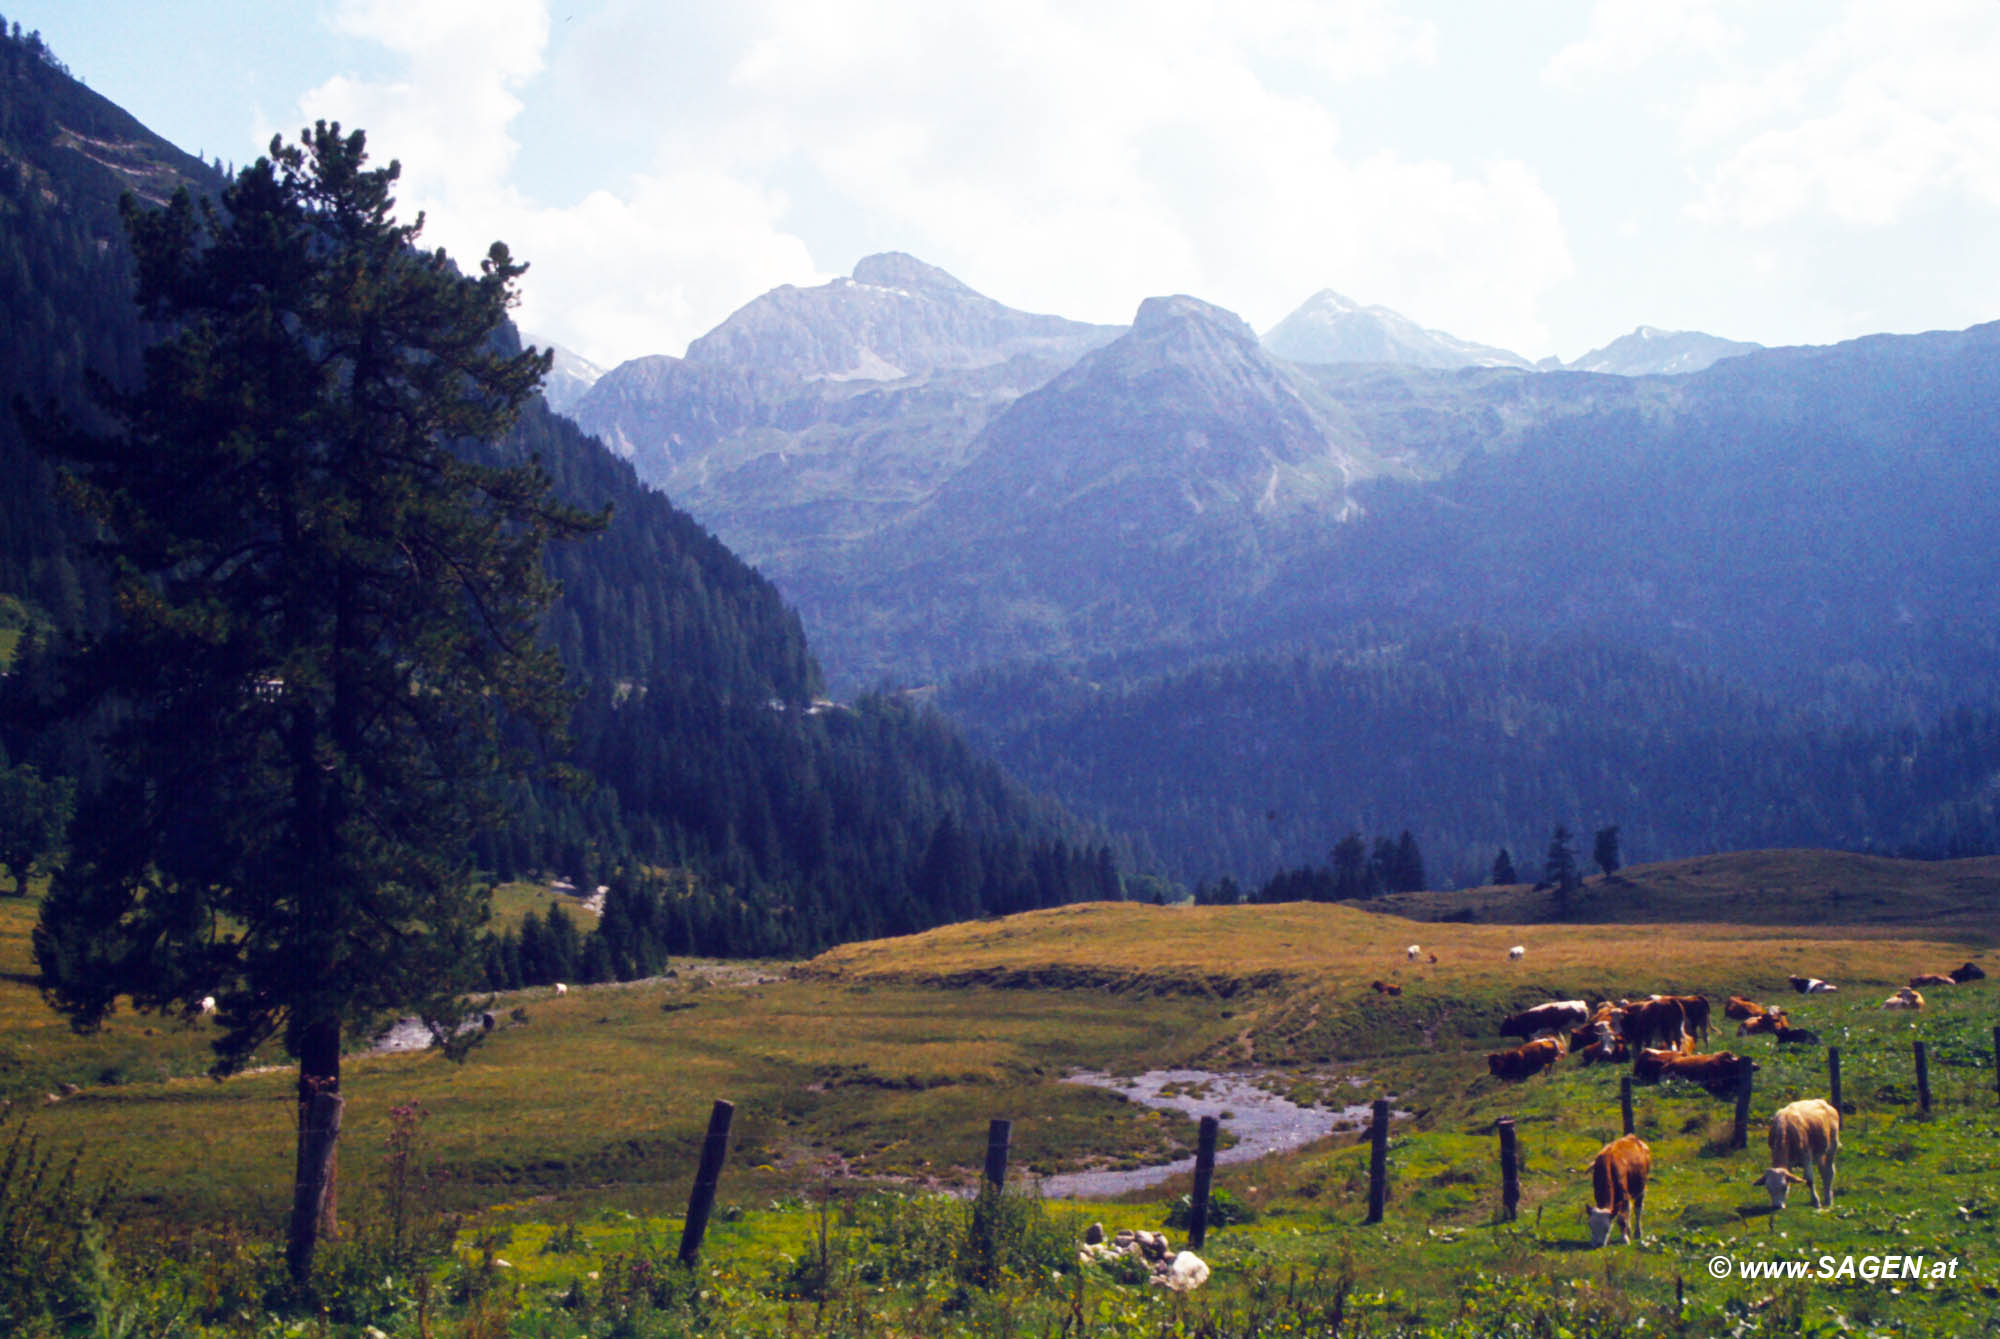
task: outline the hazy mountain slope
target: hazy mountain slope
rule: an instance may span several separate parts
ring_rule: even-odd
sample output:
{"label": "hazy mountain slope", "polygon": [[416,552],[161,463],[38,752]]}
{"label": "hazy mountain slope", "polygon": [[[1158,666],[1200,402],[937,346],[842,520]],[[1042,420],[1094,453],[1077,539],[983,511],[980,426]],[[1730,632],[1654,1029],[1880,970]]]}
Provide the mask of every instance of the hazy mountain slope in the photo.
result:
{"label": "hazy mountain slope", "polygon": [[1722,359],[1756,351],[1765,346],[1754,343],[1729,340],[1699,332],[1667,331],[1641,325],[1632,332],[1565,365],[1569,370],[1629,376],[1680,375],[1702,370]]}
{"label": "hazy mountain slope", "polygon": [[1364,306],[1331,290],[1321,290],[1263,335],[1263,345],[1276,357],[1303,364],[1388,363],[1438,369],[1466,367],[1530,367],[1528,360],[1509,351],[1462,340],[1445,332],[1427,329],[1385,306]]}

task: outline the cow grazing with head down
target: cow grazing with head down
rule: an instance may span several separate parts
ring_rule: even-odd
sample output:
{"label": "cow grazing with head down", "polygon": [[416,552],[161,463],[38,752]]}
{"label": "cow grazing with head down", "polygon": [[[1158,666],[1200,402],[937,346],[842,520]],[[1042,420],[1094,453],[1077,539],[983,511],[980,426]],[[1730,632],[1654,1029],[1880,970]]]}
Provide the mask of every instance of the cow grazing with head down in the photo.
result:
{"label": "cow grazing with head down", "polygon": [[[1831,1207],[1834,1201],[1835,1160],[1840,1146],[1841,1114],[1829,1103],[1820,1099],[1804,1099],[1781,1109],[1772,1117],[1769,1129],[1770,1167],[1754,1179],[1766,1187],[1774,1211],[1784,1209],[1790,1184],[1807,1184],[1815,1208]],[[1824,1188],[1824,1200],[1811,1178],[1816,1169]],[[1808,1176],[1801,1178],[1791,1171],[1794,1165],[1804,1165]]]}
{"label": "cow grazing with head down", "polygon": [[1566,1051],[1563,1040],[1558,1036],[1540,1038],[1511,1050],[1487,1054],[1490,1073],[1495,1077],[1510,1082],[1524,1080],[1545,1069],[1551,1069]]}
{"label": "cow grazing with head down", "polygon": [[1969,960],[1959,968],[1953,970],[1950,974],[1954,981],[1959,984],[1964,984],[1970,981],[1984,979],[1987,973]]}
{"label": "cow grazing with head down", "polygon": [[1663,997],[1649,1000],[1626,1002],[1621,1035],[1635,1048],[1646,1048],[1657,1042],[1663,1046],[1681,1048],[1686,1040],[1686,1018],[1683,1004],[1676,997]]}
{"label": "cow grazing with head down", "polygon": [[1416,944],[1410,944],[1406,951],[1407,959],[1413,963],[1418,960],[1422,951],[1420,946]]}
{"label": "cow grazing with head down", "polygon": [[1583,1000],[1547,1001],[1506,1018],[1499,1027],[1501,1035],[1529,1038],[1543,1032],[1561,1033],[1586,1023],[1590,1016],[1590,1010]]}
{"label": "cow grazing with head down", "polygon": [[1601,1149],[1591,1167],[1593,1204],[1585,1210],[1592,1248],[1601,1248],[1607,1243],[1611,1226],[1614,1221],[1620,1226],[1622,1241],[1644,1243],[1642,1215],[1646,1184],[1650,1174],[1652,1160],[1649,1147],[1635,1135],[1624,1135]]}
{"label": "cow grazing with head down", "polygon": [[1521,945],[1514,945],[1508,951],[1508,956],[1510,961],[1519,961],[1525,956],[1525,947]]}

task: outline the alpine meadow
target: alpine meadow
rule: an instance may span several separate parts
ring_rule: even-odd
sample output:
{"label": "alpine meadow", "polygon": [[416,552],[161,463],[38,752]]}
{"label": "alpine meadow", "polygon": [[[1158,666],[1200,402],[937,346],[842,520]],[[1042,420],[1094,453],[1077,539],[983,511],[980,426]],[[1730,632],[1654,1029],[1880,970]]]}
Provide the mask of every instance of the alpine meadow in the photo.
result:
{"label": "alpine meadow", "polygon": [[[25,1339],[655,1339],[709,1337],[1981,1336],[2000,1326],[2000,322],[1914,332],[1851,247],[1844,296],[1799,297],[1789,209],[1894,239],[1921,180],[1938,263],[1889,287],[2000,303],[1973,245],[1953,286],[1958,191],[1981,200],[1979,155],[1916,148],[1920,125],[1977,122],[1980,79],[1846,81],[1901,103],[1902,174],[1857,150],[1845,194],[1782,163],[1860,120],[1747,140],[1663,242],[1645,142],[1578,195],[1507,103],[1417,105],[1486,32],[1490,74],[1534,56],[1547,106],[1621,70],[1641,102],[1658,62],[1768,73],[1764,97],[1702,84],[1673,151],[1690,156],[1791,105],[1840,61],[2000,50],[2000,20],[1951,0],[1884,47],[1870,0],[1812,19],[1811,58],[1773,63],[1760,17],[1685,14],[1642,25],[1611,0],[1522,26],[1391,3],[1127,13],[804,11],[319,0],[295,13],[198,17],[139,66],[73,70],[33,22],[0,19],[0,1333]],[[1758,330],[1636,329],[1569,360],[1503,346],[1575,325],[1588,288],[1685,312],[1732,286],[1784,307]],[[263,128],[247,166],[182,150],[88,84],[153,89],[185,46],[176,125],[220,107]],[[75,40],[96,60],[159,29],[121,0]],[[1322,285],[1468,314],[1458,335]],[[987,289],[1075,295],[1076,318],[1010,306]],[[1853,326],[1791,345],[1772,338],[1837,308]],[[297,94],[299,131],[270,134],[263,102]],[[1766,232],[1752,262],[1727,248],[1736,213]]]}

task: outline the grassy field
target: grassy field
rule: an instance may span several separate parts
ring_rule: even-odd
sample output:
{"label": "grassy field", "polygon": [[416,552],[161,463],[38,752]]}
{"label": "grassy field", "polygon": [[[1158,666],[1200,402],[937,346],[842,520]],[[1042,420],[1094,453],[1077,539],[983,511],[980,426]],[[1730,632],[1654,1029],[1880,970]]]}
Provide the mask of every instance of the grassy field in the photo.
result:
{"label": "grassy field", "polygon": [[[1833,926],[1419,924],[1339,905],[1203,908],[1094,904],[944,928],[911,938],[845,946],[803,965],[679,963],[667,980],[498,998],[500,1026],[462,1067],[425,1054],[350,1057],[342,1181],[349,1218],[363,1232],[380,1201],[392,1110],[419,1103],[433,1209],[463,1211],[458,1321],[501,1315],[487,1334],[714,1333],[1186,1333],[1298,1332],[1340,1310],[1342,1333],[1505,1333],[1481,1315],[1519,1318],[1519,1333],[1988,1333],[2000,1311],[2000,1113],[1991,1052],[2000,980],[1932,992],[1923,1015],[1884,1013],[1879,1000],[1913,973],[1997,958],[1958,927],[1942,938],[1872,923],[1853,935]],[[292,1091],[286,1071],[203,1080],[205,1025],[118,1018],[109,1036],[76,1039],[44,1009],[26,980],[29,902],[0,901],[0,1075],[28,1128],[47,1148],[82,1148],[85,1178],[116,1174],[131,1230],[271,1231],[288,1205]],[[1210,1237],[1211,1285],[1181,1303],[1068,1258],[1082,1221],[1156,1228],[1185,1182],[1122,1204],[1030,1206],[1041,1232],[1000,1288],[965,1288],[963,1261],[913,1265],[963,1225],[963,1207],[922,1193],[972,1181],[991,1116],[1013,1118],[1017,1175],[1160,1161],[1192,1147],[1192,1123],[1059,1079],[1078,1067],[1132,1072],[1170,1065],[1268,1070],[1290,1092],[1395,1096],[1390,1205],[1384,1224],[1364,1227],[1367,1150],[1354,1134],[1219,1173],[1217,1185],[1257,1215]],[[1587,1162],[1619,1126],[1618,1069],[1564,1067],[1523,1085],[1497,1083],[1482,1060],[1504,1011],[1543,999],[1653,990],[1784,997],[1796,1021],[1842,1049],[1848,1119],[1837,1209],[1764,1212],[1762,1124],[1778,1104],[1825,1091],[1825,1050],[1717,1038],[1760,1061],[1749,1149],[1727,1149],[1729,1104],[1675,1085],[1637,1091],[1637,1125],[1657,1159],[1645,1247],[1583,1251]],[[633,1264],[670,1253],[711,1101],[733,1100],[738,1115],[703,1290],[659,1311],[658,1329],[596,1327]],[[1904,1282],[1715,1280],[1707,1262],[1889,1254],[1958,1261],[1958,1278]],[[1494,1120],[1515,1119],[1525,1160],[1521,1218],[1500,1224]],[[1918,1114],[1910,1042],[1930,1046],[1934,1112]],[[1840,982],[1837,996],[1791,997],[1783,980],[1795,971]],[[80,1093],[25,1112],[55,1074],[79,1075]],[[1724,875],[1690,861],[1681,881],[1704,888]],[[1404,987],[1393,999],[1368,989],[1378,977]],[[384,1331],[417,1334],[411,1312]],[[1745,891],[1767,873],[1746,861]]]}

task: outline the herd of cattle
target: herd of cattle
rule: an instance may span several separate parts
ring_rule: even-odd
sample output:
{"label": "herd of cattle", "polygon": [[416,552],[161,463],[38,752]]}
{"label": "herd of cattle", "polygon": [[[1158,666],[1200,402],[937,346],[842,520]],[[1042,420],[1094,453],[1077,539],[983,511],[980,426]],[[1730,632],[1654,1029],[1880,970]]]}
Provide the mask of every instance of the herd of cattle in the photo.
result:
{"label": "herd of cattle", "polygon": [[[1720,1098],[1735,1093],[1749,1059],[1727,1051],[1697,1055],[1694,1044],[1710,1035],[1710,1005],[1705,995],[1658,995],[1589,1005],[1583,1000],[1552,1000],[1506,1017],[1499,1027],[1502,1035],[1523,1038],[1523,1045],[1486,1056],[1493,1077],[1517,1082],[1553,1068],[1564,1055],[1574,1054],[1584,1066],[1603,1061],[1631,1064],[1635,1080],[1652,1084],[1667,1079],[1694,1082]],[[1773,1115],[1769,1131],[1771,1165],[1755,1179],[1767,1189],[1774,1210],[1783,1208],[1791,1184],[1807,1185],[1816,1208],[1833,1204],[1834,1160],[1840,1145],[1840,1115],[1828,1101],[1809,1099],[1790,1104]],[[1593,1246],[1604,1246],[1615,1221],[1625,1241],[1644,1237],[1641,1219],[1646,1182],[1651,1170],[1651,1149],[1635,1135],[1626,1135],[1603,1147],[1592,1165],[1593,1204],[1585,1211]],[[1815,1033],[1791,1025],[1785,1009],[1731,994],[1722,1012],[1738,1023],[1737,1036],[1772,1035],[1781,1044],[1818,1044]],[[1923,1009],[1918,986],[1953,986],[1985,977],[1979,966],[1969,962],[1949,974],[1924,973],[1883,1002],[1884,1009]],[[1791,988],[1800,995],[1832,992],[1838,987],[1819,978],[1790,977]],[[1791,1168],[1804,1166],[1804,1178]]]}

